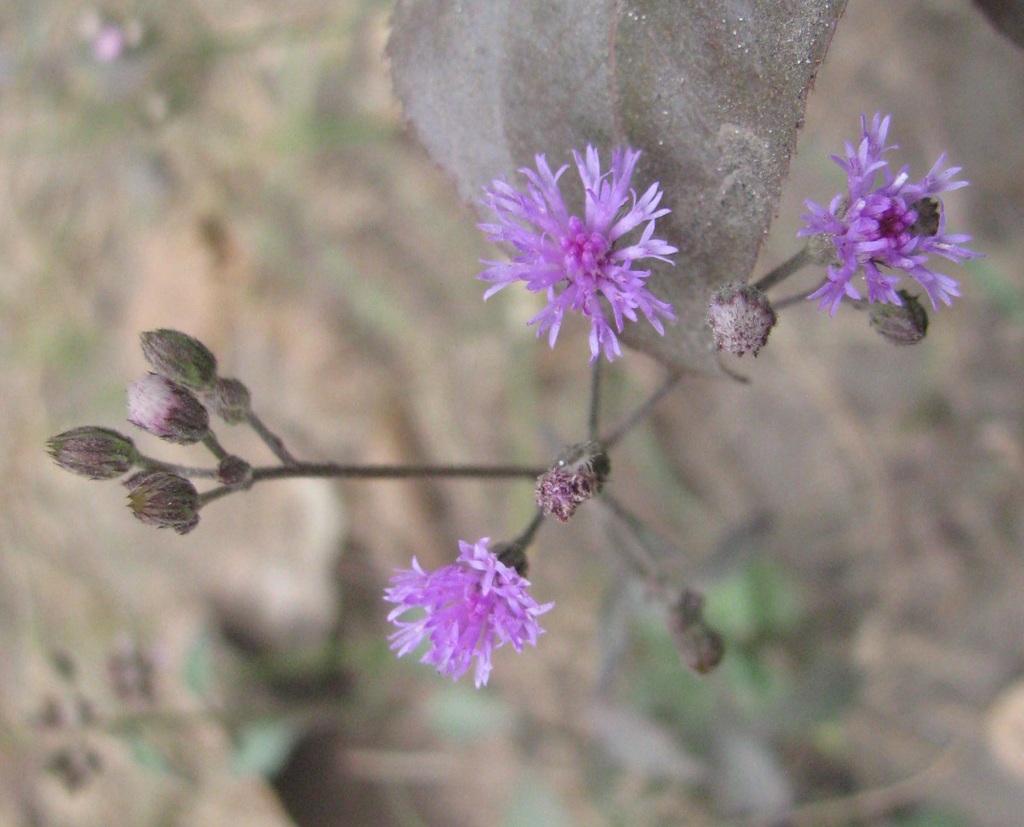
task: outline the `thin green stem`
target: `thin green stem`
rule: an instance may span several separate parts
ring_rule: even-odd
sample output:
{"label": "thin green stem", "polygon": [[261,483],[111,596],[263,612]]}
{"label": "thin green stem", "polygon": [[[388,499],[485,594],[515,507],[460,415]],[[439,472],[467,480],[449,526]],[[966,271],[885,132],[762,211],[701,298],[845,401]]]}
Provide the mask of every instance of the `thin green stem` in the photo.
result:
{"label": "thin green stem", "polygon": [[[534,479],[547,469],[514,465],[494,465],[348,465],[333,463],[313,463],[295,462],[289,465],[261,467],[253,470],[252,483],[293,478],[314,478],[383,479],[391,480],[432,478],[493,479]],[[228,487],[219,487],[203,493],[200,497],[199,508],[236,490]]]}
{"label": "thin green stem", "polygon": [[140,454],[135,462],[138,466],[146,470],[162,471],[188,478],[217,478],[217,468],[203,468],[186,466],[162,461]]}
{"label": "thin green stem", "polygon": [[653,408],[662,398],[668,394],[683,375],[684,371],[678,369],[671,372],[657,389],[626,418],[619,426],[603,439],[597,440],[605,450],[609,450],[633,429]]}
{"label": "thin green stem", "polygon": [[604,491],[598,497],[599,502],[627,529],[631,542],[624,543],[621,547],[627,551],[626,562],[640,575],[653,583],[663,585],[667,579],[663,569],[649,546],[648,535],[650,531],[641,519],[630,511],[611,495]]}
{"label": "thin green stem", "polygon": [[756,289],[764,292],[782,281],[812,262],[813,258],[806,244],[802,249],[789,259],[783,262],[752,285]]}
{"label": "thin green stem", "polygon": [[289,466],[301,464],[286,447],[281,439],[267,428],[259,417],[254,412],[249,411],[246,418],[246,422],[281,462]]}
{"label": "thin green stem", "polygon": [[600,392],[603,360],[600,358],[595,358],[592,371],[590,405],[588,421],[588,439],[595,442],[598,438],[600,406]]}
{"label": "thin green stem", "polygon": [[202,443],[219,462],[228,456],[228,452],[222,447],[212,430],[203,437]]}
{"label": "thin green stem", "polygon": [[513,543],[522,545],[523,549],[529,546],[541,525],[544,523],[545,517],[543,511],[538,509],[531,521],[523,531],[513,542]]}
{"label": "thin green stem", "polygon": [[[778,311],[786,307],[798,304],[806,300],[808,296],[812,294],[814,290],[812,290],[788,296],[776,301],[772,302],[773,309]],[[823,278],[818,287],[823,286],[828,280]]]}

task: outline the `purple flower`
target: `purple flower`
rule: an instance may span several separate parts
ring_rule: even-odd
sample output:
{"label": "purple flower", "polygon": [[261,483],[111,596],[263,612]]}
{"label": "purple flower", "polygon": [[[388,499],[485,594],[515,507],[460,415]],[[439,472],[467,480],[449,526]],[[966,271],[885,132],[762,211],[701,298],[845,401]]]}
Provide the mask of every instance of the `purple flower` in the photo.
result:
{"label": "purple flower", "polygon": [[[856,147],[846,142],[845,158],[831,157],[847,174],[848,194],[837,194],[826,208],[810,201],[804,202],[811,213],[803,216],[806,226],[797,233],[801,236],[822,235],[834,244],[835,262],[829,265],[827,282],[807,298],[820,300],[819,309],[828,308],[833,317],[843,296],[861,300],[861,294],[850,281],[860,271],[868,286],[868,302],[903,304],[895,289],[902,271],[920,284],[937,310],[939,301],[950,306],[953,296],[959,296],[957,281],[926,266],[931,253],[958,263],[981,255],[959,246],[971,240],[969,235],[946,234],[941,202],[934,196],[966,186],[969,182],[954,180],[961,167],[943,168],[947,157],[943,154],[921,181],[911,183],[906,166],[894,175],[882,156],[897,145],[885,146],[891,115],[874,114],[870,126],[862,115],[862,139]],[[875,187],[877,175],[882,174],[882,183]]]}
{"label": "purple flower", "polygon": [[[569,214],[557,183],[568,165],[552,173],[542,153],[535,157],[537,169],[520,168],[527,181],[525,194],[501,180],[494,181],[482,202],[494,212],[498,223],[479,224],[492,242],[509,244],[515,252],[511,262],[481,261],[488,266],[478,277],[494,284],[485,292],[484,299],[515,281],[523,281],[531,292],[547,291],[548,305],[528,322],[537,325],[538,336],[548,330],[550,346],[554,346],[566,310],[578,311],[591,321],[590,347],[593,361],[602,351],[610,361],[622,354],[615,331],[622,332],[625,319],[636,322],[639,309],[662,336],[665,330],[659,318],[676,319],[671,306],[652,295],[644,285],[651,271],[631,269],[633,262],[649,258],[670,261],[667,257],[678,249],[653,236],[655,220],[671,211],[657,208],[663,194],[654,182],[639,199],[629,183],[640,152],[620,147],[613,150],[610,170],[602,174],[597,150],[588,144],[585,159],[574,149],[573,154],[584,189],[584,218]],[[639,238],[627,243],[623,237],[645,222]],[[603,314],[602,297],[611,311],[615,326],[614,331]]]}
{"label": "purple flower", "polygon": [[[543,632],[535,618],[552,608],[553,602],[540,606],[526,591],[530,583],[486,548],[490,539],[485,537],[475,544],[459,541],[460,554],[456,562],[433,572],[425,573],[414,556],[411,569],[396,570],[384,594],[385,600],[397,604],[387,618],[399,628],[389,637],[400,658],[413,650],[425,639],[429,639],[429,649],[420,662],[433,664],[439,672],[457,679],[467,671],[475,657],[475,683],[477,688],[486,685],[492,667],[491,658],[493,650],[509,642],[519,652],[527,642],[535,646],[538,635]],[[412,609],[422,609],[424,614],[413,621],[404,620],[400,617]]]}

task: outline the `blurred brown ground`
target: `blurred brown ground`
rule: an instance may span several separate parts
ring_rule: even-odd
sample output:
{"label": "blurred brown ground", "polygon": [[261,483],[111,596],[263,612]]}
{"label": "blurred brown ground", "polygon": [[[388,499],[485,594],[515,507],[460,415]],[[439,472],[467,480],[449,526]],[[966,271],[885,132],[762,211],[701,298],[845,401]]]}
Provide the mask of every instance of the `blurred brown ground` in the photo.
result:
{"label": "blurred brown ground", "polygon": [[[18,806],[0,814],[0,824],[290,824],[267,784],[230,772],[229,714],[203,712],[268,700],[237,674],[237,652],[214,643],[231,678],[200,695],[180,677],[202,636],[223,628],[264,653],[314,652],[337,631],[361,646],[385,633],[379,592],[392,566],[448,561],[458,539],[511,536],[529,518],[531,493],[523,484],[469,483],[280,484],[215,504],[187,538],[154,531],[132,520],[116,483],[92,484],[59,472],[41,450],[47,436],[82,423],[124,427],[123,386],[143,369],[137,333],[172,326],[200,336],[251,389],[258,410],[301,456],[358,461],[542,461],[584,431],[588,379],[584,330],[568,324],[552,353],[523,326],[534,305],[510,291],[484,305],[475,275],[486,246],[445,180],[403,130],[381,57],[389,12],[386,4],[221,2],[111,6],[157,38],[116,64],[99,64],[89,56],[86,4],[14,2],[0,17],[0,428],[5,489],[0,510],[0,780]],[[766,551],[793,576],[804,599],[805,621],[858,676],[853,703],[837,720],[838,751],[858,790],[879,790],[860,823],[883,824],[901,804],[929,803],[979,825],[1019,825],[1024,807],[1024,381],[1021,356],[1024,343],[1024,57],[964,1],[852,0],[810,98],[798,154],[758,272],[793,252],[802,198],[830,199],[841,177],[826,157],[855,135],[860,112],[892,111],[897,160],[921,175],[943,150],[973,184],[946,200],[949,226],[970,233],[986,260],[949,272],[961,280],[962,300],[936,314],[921,347],[888,348],[854,311],[829,319],[808,305],[788,309],[762,356],[735,365],[752,383],[689,378],[615,457],[614,492],[680,545],[695,568],[711,556],[719,537],[757,512],[773,515]],[[368,655],[329,715],[317,706],[318,738],[290,782],[292,810],[310,824],[495,824],[523,773],[543,777],[577,825],[605,824],[610,806],[629,824],[712,823],[713,804],[681,782],[659,785],[626,770],[597,799],[585,758],[593,746],[594,685],[601,657],[594,627],[608,573],[617,571],[600,520],[582,515],[570,526],[542,531],[530,575],[539,599],[558,601],[537,652],[499,656],[492,688],[517,725],[468,744],[437,741],[426,714],[439,684],[432,674]],[[39,735],[45,701],[75,693],[51,666],[54,651],[74,656],[77,686],[104,721],[124,714],[104,679],[106,654],[125,631],[152,642],[161,652],[160,708],[195,714],[154,737],[171,769],[154,770],[103,727]],[[624,415],[661,374],[647,358],[631,353],[612,369],[605,421]],[[45,768],[57,753],[83,745],[101,758],[102,771],[72,792]],[[229,448],[259,455],[253,440],[229,432]],[[885,788],[932,766],[908,791]]]}

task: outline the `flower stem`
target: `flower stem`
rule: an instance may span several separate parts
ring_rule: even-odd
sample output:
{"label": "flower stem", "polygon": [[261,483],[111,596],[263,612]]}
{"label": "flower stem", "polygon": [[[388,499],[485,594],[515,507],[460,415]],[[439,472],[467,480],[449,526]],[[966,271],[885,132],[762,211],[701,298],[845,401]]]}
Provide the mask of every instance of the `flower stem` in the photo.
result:
{"label": "flower stem", "polygon": [[622,548],[628,551],[626,562],[640,575],[655,585],[663,585],[667,578],[650,545],[649,530],[641,519],[627,509],[612,496],[606,492],[602,492],[598,499],[627,530],[631,541],[622,544]]}
{"label": "flower stem", "polygon": [[202,443],[218,461],[225,459],[229,454],[220,444],[212,430],[203,436]]}
{"label": "flower stem", "polygon": [[[776,301],[772,302],[773,308],[777,311],[789,306],[798,304],[807,299],[808,296],[815,291],[812,290],[788,296]],[[823,278],[818,287],[823,286],[828,280]]]}
{"label": "flower stem", "polygon": [[602,371],[602,359],[596,358],[593,363],[591,387],[590,405],[588,421],[588,439],[595,442],[598,438],[599,412],[600,404],[600,391]]}
{"label": "flower stem", "polygon": [[[512,478],[534,479],[546,470],[527,466],[505,465],[348,465],[333,463],[309,463],[294,461],[288,465],[253,468],[252,484],[262,481],[296,478],[332,478],[371,479],[458,478],[491,479]],[[201,494],[199,500],[201,507],[236,490],[228,487],[219,487]]]}
{"label": "flower stem", "polygon": [[538,509],[531,521],[523,531],[513,542],[516,544],[520,544],[525,548],[531,543],[537,531],[544,521],[545,516],[542,510]]}
{"label": "flower stem", "polygon": [[268,429],[255,413],[250,410],[246,417],[246,422],[281,462],[289,466],[299,464],[298,460],[290,453],[280,438]]}
{"label": "flower stem", "polygon": [[650,413],[653,408],[675,385],[683,375],[683,370],[675,370],[670,373],[659,387],[642,403],[614,430],[602,440],[598,440],[606,451],[610,449],[624,437],[641,420]]}
{"label": "flower stem", "polygon": [[215,478],[217,474],[217,468],[203,468],[186,466],[162,461],[143,455],[138,456],[137,465],[146,470],[162,471],[188,478]]}
{"label": "flower stem", "polygon": [[752,285],[756,289],[764,292],[782,281],[812,262],[809,246],[806,245],[789,259],[780,264]]}

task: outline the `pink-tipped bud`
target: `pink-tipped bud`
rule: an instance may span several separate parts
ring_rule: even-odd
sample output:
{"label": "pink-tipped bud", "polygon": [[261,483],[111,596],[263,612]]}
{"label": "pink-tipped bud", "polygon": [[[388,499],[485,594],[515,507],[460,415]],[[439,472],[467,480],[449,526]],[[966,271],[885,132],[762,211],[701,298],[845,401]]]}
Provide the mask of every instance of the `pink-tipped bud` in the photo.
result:
{"label": "pink-tipped bud", "polygon": [[580,504],[596,495],[600,490],[610,470],[610,463],[607,455],[598,443],[588,442],[569,447],[550,469],[538,478],[535,494],[536,503],[546,515],[552,515],[561,522],[567,522]]}
{"label": "pink-tipped bud", "polygon": [[189,389],[199,391],[211,388],[216,378],[217,366],[216,359],[212,352],[197,339],[179,331],[168,329],[161,329],[142,333],[140,337],[143,354],[157,373]]}
{"label": "pink-tipped bud", "polygon": [[172,528],[179,534],[189,533],[199,522],[199,496],[195,487],[189,480],[172,473],[160,471],[142,471],[130,477],[124,484],[128,490],[129,507],[137,518],[144,523],[162,528]]}
{"label": "pink-tipped bud", "polygon": [[83,426],[58,434],[47,441],[47,450],[58,465],[65,470],[96,480],[114,479],[128,472],[138,461],[138,453],[131,439],[111,429],[95,426]]}
{"label": "pink-tipped bud", "polygon": [[901,289],[897,294],[902,301],[901,305],[877,302],[870,305],[869,316],[871,327],[892,344],[900,346],[915,345],[925,337],[929,321],[927,312],[916,297]]}
{"label": "pink-tipped bud", "polygon": [[180,444],[193,444],[203,439],[209,433],[209,414],[193,393],[184,387],[156,373],[148,373],[131,383],[128,388],[128,420],[137,426],[163,439]]}
{"label": "pink-tipped bud", "polygon": [[237,424],[246,420],[251,411],[251,397],[248,389],[240,380],[232,378],[218,378],[211,389],[202,395],[204,402],[212,413],[220,418],[228,424]]}
{"label": "pink-tipped bud", "polygon": [[766,344],[769,334],[777,321],[777,317],[767,297],[759,290],[750,285],[739,283],[729,283],[716,290],[709,305],[706,319],[713,332],[715,349],[743,356],[748,350],[756,357],[760,349]]}

